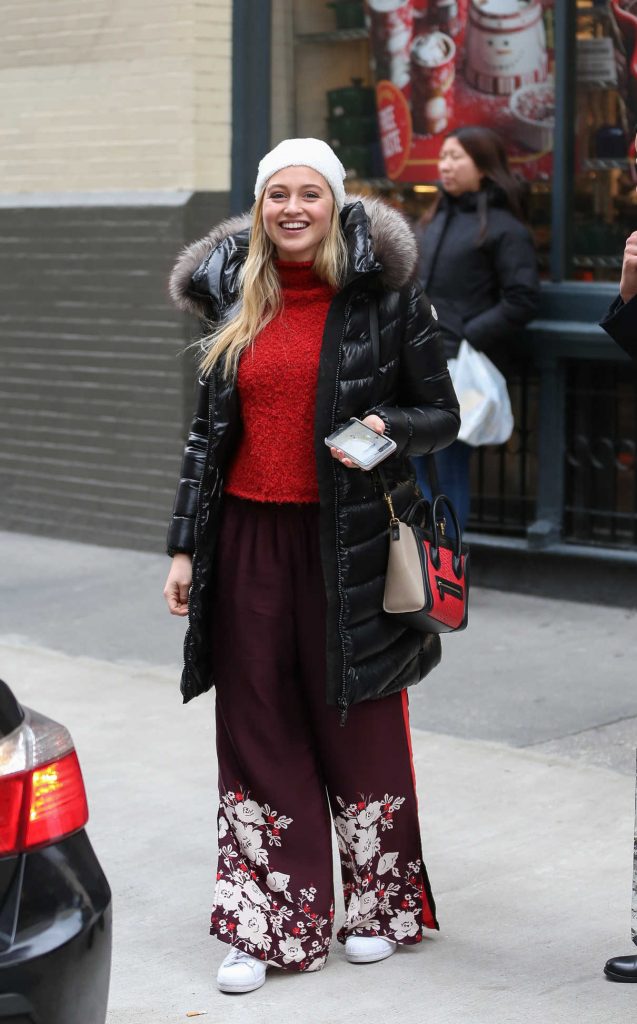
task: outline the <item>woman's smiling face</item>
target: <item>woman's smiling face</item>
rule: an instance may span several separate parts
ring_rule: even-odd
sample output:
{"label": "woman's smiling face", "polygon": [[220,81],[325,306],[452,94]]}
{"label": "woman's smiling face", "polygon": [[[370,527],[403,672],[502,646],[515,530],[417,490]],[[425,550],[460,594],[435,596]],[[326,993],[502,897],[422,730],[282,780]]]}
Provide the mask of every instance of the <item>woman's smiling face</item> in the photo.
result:
{"label": "woman's smiling face", "polygon": [[321,174],[306,166],[291,166],[273,174],[266,184],[262,212],[264,229],[276,248],[277,256],[283,260],[298,262],[314,261],[319,245],[329,232],[334,202],[330,187]]}

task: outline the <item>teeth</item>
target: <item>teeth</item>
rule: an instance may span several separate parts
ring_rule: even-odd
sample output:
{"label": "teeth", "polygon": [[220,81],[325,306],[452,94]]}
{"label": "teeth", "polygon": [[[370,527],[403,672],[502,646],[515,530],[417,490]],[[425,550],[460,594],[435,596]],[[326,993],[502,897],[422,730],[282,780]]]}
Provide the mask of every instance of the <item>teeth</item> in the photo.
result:
{"label": "teeth", "polygon": [[304,222],[284,222],[281,226],[285,229],[301,229],[306,227],[308,225]]}

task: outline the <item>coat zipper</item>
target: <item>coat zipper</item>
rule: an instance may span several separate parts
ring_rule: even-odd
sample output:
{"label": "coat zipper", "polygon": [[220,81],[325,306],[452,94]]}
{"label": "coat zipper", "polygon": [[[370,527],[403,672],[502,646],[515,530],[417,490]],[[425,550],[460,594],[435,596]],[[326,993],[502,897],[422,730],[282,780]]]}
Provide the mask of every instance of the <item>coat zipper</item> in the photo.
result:
{"label": "coat zipper", "polygon": [[[341,692],[337,702],[340,713],[340,726],[345,727],[348,711],[346,668],[346,653],[342,627],[343,599],[342,571],[339,542],[339,520],[338,481],[335,463],[332,468],[334,477],[335,495],[334,511],[335,519],[336,547],[337,575],[337,586],[339,601],[339,619],[338,626],[342,655],[342,669]],[[346,307],[341,337],[339,343],[338,356],[331,424],[333,432],[336,425],[336,414],[342,355],[343,341],[348,327],[350,312],[350,303],[348,302]]]}
{"label": "coat zipper", "polygon": [[[211,375],[209,382],[208,423],[208,434],[205,461],[199,483],[197,497],[197,508],[194,527],[194,534],[195,552],[197,548],[203,480],[206,473],[210,450],[210,440],[213,400],[213,380]],[[190,614],[189,615],[189,623],[184,638],[184,651],[189,650],[190,644],[191,631]],[[218,480],[218,473],[214,486],[216,487]],[[191,589],[194,582],[194,578],[191,582]]]}

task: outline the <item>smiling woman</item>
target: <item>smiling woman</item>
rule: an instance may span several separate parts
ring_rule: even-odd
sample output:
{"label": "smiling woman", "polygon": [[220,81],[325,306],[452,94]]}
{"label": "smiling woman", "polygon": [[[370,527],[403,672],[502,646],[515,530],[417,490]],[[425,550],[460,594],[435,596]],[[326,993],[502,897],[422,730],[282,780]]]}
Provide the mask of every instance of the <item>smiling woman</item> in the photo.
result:
{"label": "smiling woman", "polygon": [[[250,992],[264,983],[268,965],[306,973],[323,967],[330,945],[334,914],[329,810],[337,823],[347,917],[338,935],[350,963],[375,962],[392,955],[398,943],[417,944],[426,928],[437,928],[435,907],[423,861],[410,753],[405,688],[424,677],[440,660],[439,638],[396,627],[382,608],[388,529],[384,501],[370,473],[359,469],[323,439],[354,417],[391,439],[393,453],[382,465],[398,516],[416,497],[409,455],[432,451],[452,442],[458,431],[458,410],[430,305],[413,282],[418,248],[404,217],[379,201],[344,196],[344,169],[329,145],[313,138],[282,142],[259,163],[252,215],[220,226],[181,256],[170,285],[177,304],[213,323],[204,347],[198,406],[185,450],[168,542],[173,564],[164,590],[171,613],[190,616],[181,686],[185,702],[215,685],[220,796],[218,877],[210,931],[231,948],[217,975],[222,992]],[[370,320],[370,294],[378,314],[382,371],[376,379]]]}

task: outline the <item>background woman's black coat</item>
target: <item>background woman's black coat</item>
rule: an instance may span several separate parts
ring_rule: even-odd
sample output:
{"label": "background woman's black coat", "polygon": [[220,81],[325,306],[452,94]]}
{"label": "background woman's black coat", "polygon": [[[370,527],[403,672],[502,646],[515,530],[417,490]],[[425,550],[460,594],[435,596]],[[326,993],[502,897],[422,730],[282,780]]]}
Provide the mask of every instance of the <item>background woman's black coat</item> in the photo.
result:
{"label": "background woman's black coat", "polygon": [[[321,552],[327,599],[327,701],[345,709],[349,704],[397,691],[420,680],[440,660],[440,640],[404,628],[381,611],[388,543],[387,510],[373,474],[347,469],[331,457],[323,438],[351,417],[377,411],[399,448],[384,464],[398,515],[413,501],[414,485],[409,454],[425,454],[453,442],[459,429],[458,407],[429,303],[412,281],[417,255],[415,239],[403,216],[381,202],[367,199],[347,204],[340,215],[349,253],[349,270],[343,286],[329,307],[321,351],[315,413],[315,453],[320,496]],[[223,476],[235,450],[241,427],[236,384],[215,371],[199,381],[197,408],[185,450],[168,541],[169,552],[194,552],[182,691],[185,701],[213,686],[210,644],[210,596]],[[246,218],[227,222],[183,253],[171,277],[171,292],[179,307],[217,321],[238,299],[238,275],[247,252],[250,220]],[[372,291],[378,298],[381,351],[379,378],[374,386],[374,364],[369,328],[369,302]]]}
{"label": "background woman's black coat", "polygon": [[[472,346],[501,362],[505,357],[506,345],[535,314],[540,299],[536,254],[529,230],[506,208],[504,192],[489,183],[484,190],[454,198],[443,191],[436,214],[428,227],[417,230],[420,253],[418,279],[437,311],[447,358],[454,358],[461,339],[466,338]],[[487,214],[487,229],[483,240],[479,242],[482,203]]]}

